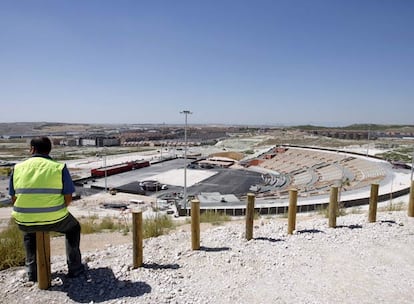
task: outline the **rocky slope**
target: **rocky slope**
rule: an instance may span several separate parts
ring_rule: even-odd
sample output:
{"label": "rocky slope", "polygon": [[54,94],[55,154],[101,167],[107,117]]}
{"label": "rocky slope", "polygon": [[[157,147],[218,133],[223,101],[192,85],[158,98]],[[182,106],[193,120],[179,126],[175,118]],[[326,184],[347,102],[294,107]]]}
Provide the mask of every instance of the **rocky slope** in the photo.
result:
{"label": "rocky slope", "polygon": [[15,268],[0,272],[0,303],[204,303],[412,303],[414,283],[414,218],[408,218],[405,211],[393,212],[382,212],[378,214],[376,223],[367,223],[367,214],[353,214],[338,218],[336,229],[328,228],[328,219],[303,216],[298,217],[295,235],[287,235],[287,219],[263,218],[255,222],[254,239],[246,242],[244,234],[245,227],[243,222],[236,222],[210,228],[201,233],[201,251],[191,251],[191,234],[186,230],[180,229],[172,234],[144,240],[144,267],[132,269],[132,244],[110,245],[103,249],[83,252],[83,258],[89,267],[85,276],[73,279],[66,277],[65,256],[52,256],[52,287],[48,290],[39,290],[37,286],[24,281],[24,268]]}

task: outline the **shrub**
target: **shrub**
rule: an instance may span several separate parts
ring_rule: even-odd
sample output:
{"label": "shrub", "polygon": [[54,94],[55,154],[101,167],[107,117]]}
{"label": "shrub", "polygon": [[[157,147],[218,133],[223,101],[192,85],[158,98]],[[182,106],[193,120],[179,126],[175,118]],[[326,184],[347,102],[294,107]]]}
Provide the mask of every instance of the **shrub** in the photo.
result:
{"label": "shrub", "polygon": [[80,221],[81,227],[81,233],[84,234],[90,234],[95,233],[99,231],[99,228],[94,218],[87,218]]}
{"label": "shrub", "polygon": [[316,207],[316,210],[318,214],[325,217],[326,218],[330,217],[329,216],[329,209],[328,205],[320,205]]}
{"label": "shrub", "polygon": [[165,215],[160,216],[156,215],[157,216],[146,218],[143,222],[143,237],[145,238],[156,237],[162,235],[166,233],[171,229],[174,228],[174,224],[172,220],[169,216]]}
{"label": "shrub", "polygon": [[101,222],[100,221],[99,228],[102,230],[110,230],[112,231],[118,229],[118,225],[115,224],[113,220],[109,217],[104,217]]}
{"label": "shrub", "polygon": [[24,265],[25,257],[25,253],[23,243],[23,238],[22,234],[14,220],[11,218],[6,229],[0,232],[0,271],[11,267],[20,266]]}
{"label": "shrub", "polygon": [[[317,206],[316,210],[318,214],[324,216],[325,218],[329,218],[329,205],[322,205],[318,207]],[[337,217],[344,216],[347,214],[347,210],[346,209],[342,203],[338,203],[338,207],[336,211],[336,215]]]}

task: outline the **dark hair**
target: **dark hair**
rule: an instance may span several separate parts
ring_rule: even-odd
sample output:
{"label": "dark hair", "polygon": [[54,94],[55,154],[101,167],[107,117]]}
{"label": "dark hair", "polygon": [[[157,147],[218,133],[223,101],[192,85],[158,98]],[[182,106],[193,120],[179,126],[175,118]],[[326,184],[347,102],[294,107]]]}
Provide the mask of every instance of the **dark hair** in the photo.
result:
{"label": "dark hair", "polygon": [[43,154],[49,154],[51,150],[52,146],[50,139],[47,137],[36,137],[38,138],[33,138],[30,143],[31,147],[33,147],[34,148],[36,153]]}

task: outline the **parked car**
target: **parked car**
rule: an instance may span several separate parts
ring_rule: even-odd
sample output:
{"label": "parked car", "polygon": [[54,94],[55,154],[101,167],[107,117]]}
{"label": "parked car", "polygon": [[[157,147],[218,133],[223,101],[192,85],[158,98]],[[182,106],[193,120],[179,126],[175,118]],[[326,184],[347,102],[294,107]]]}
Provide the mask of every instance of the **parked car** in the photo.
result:
{"label": "parked car", "polygon": [[147,191],[155,191],[164,190],[168,189],[168,186],[164,184],[162,184],[155,180],[146,180],[148,181],[143,181],[139,183],[139,186],[143,189]]}

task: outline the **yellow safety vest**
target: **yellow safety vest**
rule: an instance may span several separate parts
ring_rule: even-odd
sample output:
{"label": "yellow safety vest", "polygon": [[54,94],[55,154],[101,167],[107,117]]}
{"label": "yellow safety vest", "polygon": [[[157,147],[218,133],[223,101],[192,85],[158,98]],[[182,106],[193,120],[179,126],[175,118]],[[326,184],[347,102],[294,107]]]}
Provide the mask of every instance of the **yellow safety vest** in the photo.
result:
{"label": "yellow safety vest", "polygon": [[62,220],[69,214],[65,204],[62,192],[63,187],[62,172],[64,165],[48,158],[40,157],[33,157],[23,162],[15,165],[13,175],[13,182],[16,198],[13,209],[12,215],[18,224],[29,226],[53,224]]}

